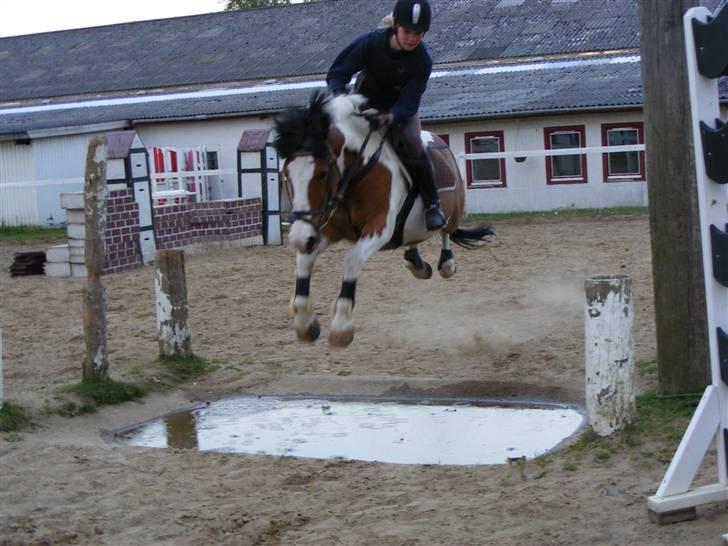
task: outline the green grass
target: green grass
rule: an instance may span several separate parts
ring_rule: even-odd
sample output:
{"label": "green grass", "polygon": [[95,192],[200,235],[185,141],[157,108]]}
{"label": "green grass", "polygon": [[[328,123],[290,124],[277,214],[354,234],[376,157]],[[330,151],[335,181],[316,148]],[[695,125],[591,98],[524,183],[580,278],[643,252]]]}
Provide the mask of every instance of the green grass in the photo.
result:
{"label": "green grass", "polygon": [[210,363],[205,359],[196,355],[192,354],[186,357],[172,356],[161,357],[157,360],[171,376],[178,382],[185,382],[191,380],[200,378],[213,369]]}
{"label": "green grass", "polygon": [[111,380],[101,381],[92,381],[86,380],[76,384],[66,385],[58,388],[56,392],[63,393],[69,393],[76,394],[81,400],[81,404],[78,408],[69,406],[67,409],[70,414],[77,410],[80,413],[88,413],[94,411],[96,406],[109,405],[114,405],[138,399],[144,396],[147,392],[147,388],[138,384]]}
{"label": "green grass", "polygon": [[0,411],[0,431],[5,432],[13,432],[31,423],[30,420],[23,408],[9,401],[5,401]]}
{"label": "green grass", "polygon": [[490,222],[508,220],[526,220],[561,217],[571,218],[576,217],[603,217],[619,215],[646,215],[649,210],[645,207],[618,207],[616,208],[594,209],[561,209],[553,211],[527,212],[520,212],[493,214],[487,214],[481,213],[466,215],[465,222]]}
{"label": "green grass", "polygon": [[658,395],[656,391],[650,389],[636,398],[636,420],[633,426],[606,437],[599,436],[590,429],[583,433],[578,440],[564,450],[563,469],[568,470],[576,470],[580,462],[587,458],[598,464],[607,462],[616,452],[628,452],[641,459],[663,463],[668,463],[680,441],[700,398],[699,395],[672,397]]}
{"label": "green grass", "polygon": [[65,228],[46,228],[39,226],[0,226],[0,241],[16,241],[39,240],[45,240],[63,238],[67,237]]}

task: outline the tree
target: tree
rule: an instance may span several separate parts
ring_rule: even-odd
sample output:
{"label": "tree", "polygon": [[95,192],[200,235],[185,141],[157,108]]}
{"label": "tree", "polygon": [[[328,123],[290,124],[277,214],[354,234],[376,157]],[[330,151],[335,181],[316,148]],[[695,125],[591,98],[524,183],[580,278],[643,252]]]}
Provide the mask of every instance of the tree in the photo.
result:
{"label": "tree", "polygon": [[300,0],[300,2],[293,2],[290,0],[226,0],[225,11],[229,11],[249,9],[258,8],[271,7],[283,5],[288,5],[292,3],[300,3],[312,0]]}
{"label": "tree", "polygon": [[640,39],[649,205],[656,324],[659,389],[662,394],[700,393],[710,381],[709,355],[696,175],[693,149],[683,25],[683,14],[691,7],[698,5],[699,0],[640,0]]}

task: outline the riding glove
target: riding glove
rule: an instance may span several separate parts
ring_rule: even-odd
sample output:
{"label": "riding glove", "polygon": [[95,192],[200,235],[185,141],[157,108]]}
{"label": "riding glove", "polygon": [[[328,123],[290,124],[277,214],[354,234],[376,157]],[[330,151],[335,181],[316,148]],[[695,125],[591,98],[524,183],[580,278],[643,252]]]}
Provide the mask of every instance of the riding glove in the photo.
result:
{"label": "riding glove", "polygon": [[370,129],[374,131],[384,128],[392,124],[394,118],[393,114],[389,113],[382,113],[368,118]]}

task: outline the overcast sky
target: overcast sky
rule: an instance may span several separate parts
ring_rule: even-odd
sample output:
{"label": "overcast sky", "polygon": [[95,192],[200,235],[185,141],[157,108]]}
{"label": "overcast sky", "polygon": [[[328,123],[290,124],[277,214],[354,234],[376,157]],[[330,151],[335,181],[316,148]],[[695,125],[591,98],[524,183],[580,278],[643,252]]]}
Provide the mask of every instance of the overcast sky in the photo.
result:
{"label": "overcast sky", "polygon": [[224,0],[123,0],[119,1],[95,0],[2,0],[0,11],[0,37],[10,36],[118,23],[198,14],[222,11],[225,4]]}

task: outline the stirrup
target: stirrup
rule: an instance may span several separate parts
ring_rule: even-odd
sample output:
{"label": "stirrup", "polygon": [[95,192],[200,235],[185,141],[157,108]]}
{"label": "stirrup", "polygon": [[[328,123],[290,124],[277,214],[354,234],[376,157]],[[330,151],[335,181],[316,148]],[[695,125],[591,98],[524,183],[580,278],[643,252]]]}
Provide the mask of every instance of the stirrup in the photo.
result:
{"label": "stirrup", "polygon": [[433,231],[441,229],[445,226],[446,222],[445,216],[440,205],[436,204],[429,207],[425,210],[425,217],[426,227],[428,231]]}

